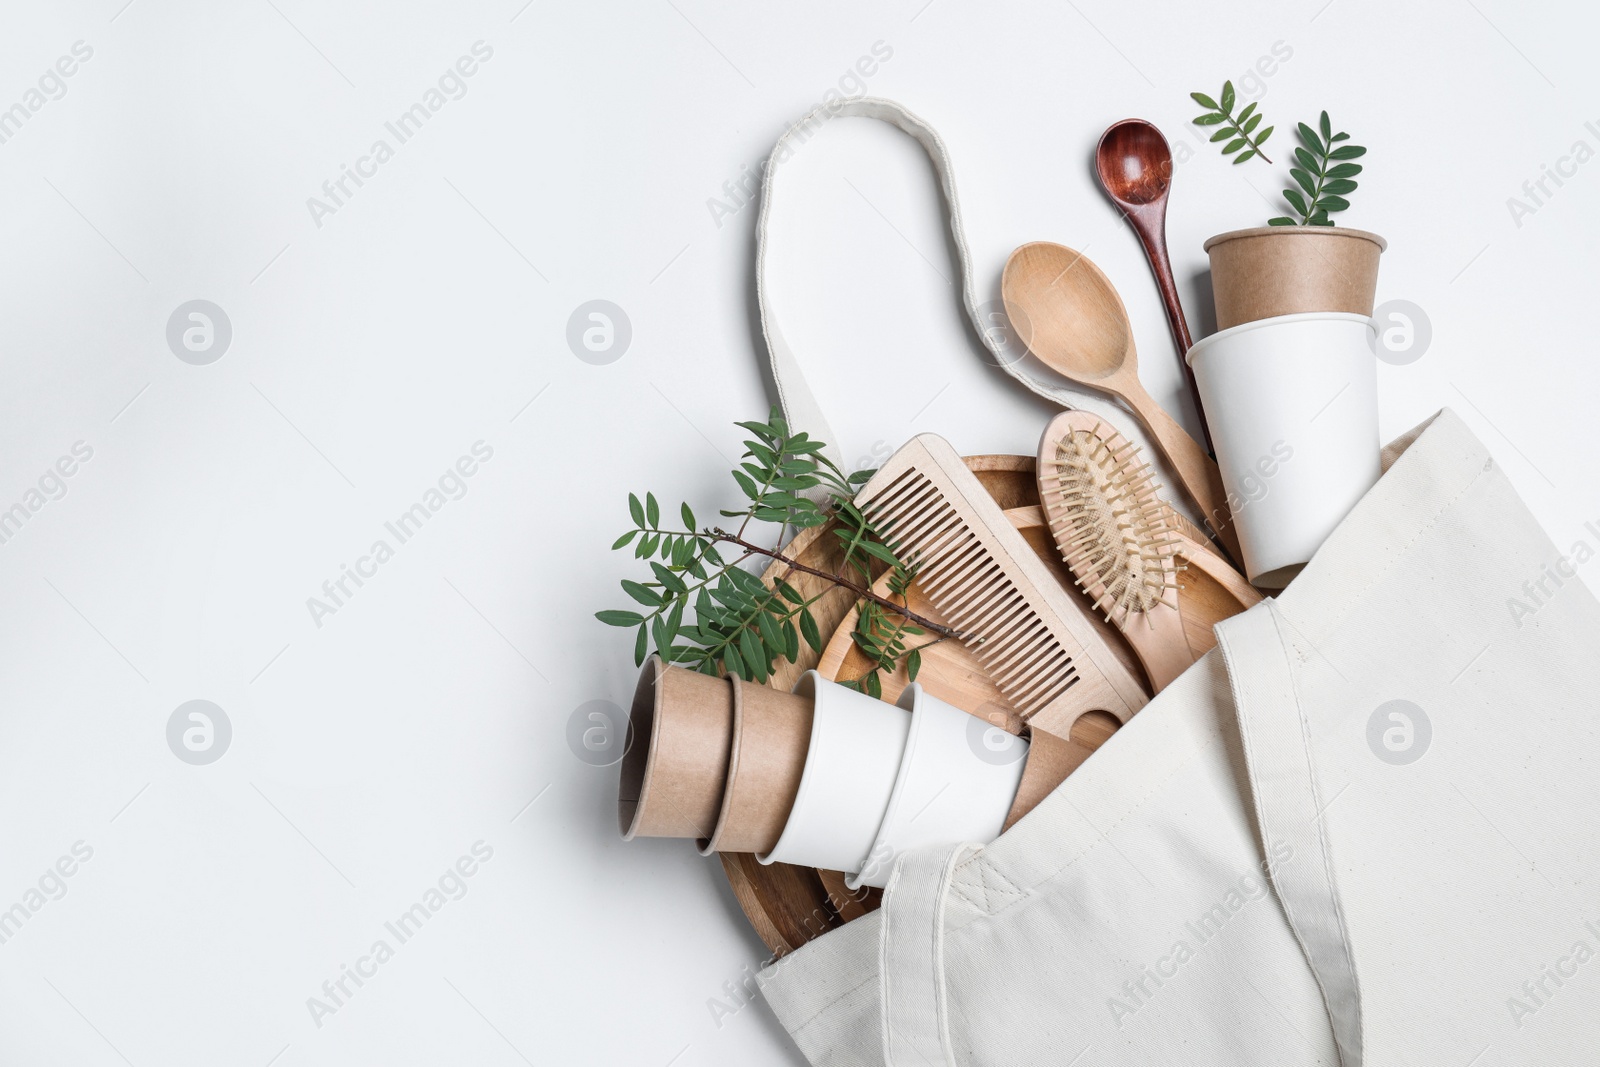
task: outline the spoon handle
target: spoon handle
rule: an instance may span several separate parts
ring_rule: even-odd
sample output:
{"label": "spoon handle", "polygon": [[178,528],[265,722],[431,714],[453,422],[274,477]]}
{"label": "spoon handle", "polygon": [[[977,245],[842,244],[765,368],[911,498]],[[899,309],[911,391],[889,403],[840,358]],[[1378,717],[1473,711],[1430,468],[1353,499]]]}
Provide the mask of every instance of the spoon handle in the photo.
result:
{"label": "spoon handle", "polygon": [[1201,447],[1141,386],[1128,382],[1121,391],[1124,399],[1134,411],[1168,459],[1182,483],[1181,487],[1198,507],[1206,524],[1217,536],[1235,564],[1243,564],[1243,559],[1218,466]]}
{"label": "spoon handle", "polygon": [[1158,286],[1170,330],[1200,424],[1206,452],[1214,454],[1195,376],[1185,357],[1193,343],[1176,286],[1165,236],[1165,199],[1138,210],[1127,211],[1128,220],[1140,240]]}

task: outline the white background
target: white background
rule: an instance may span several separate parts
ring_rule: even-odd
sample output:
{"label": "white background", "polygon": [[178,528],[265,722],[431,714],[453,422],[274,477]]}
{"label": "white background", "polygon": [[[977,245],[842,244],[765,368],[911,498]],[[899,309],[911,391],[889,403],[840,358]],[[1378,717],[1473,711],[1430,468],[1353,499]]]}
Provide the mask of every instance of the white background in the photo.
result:
{"label": "white background", "polygon": [[[18,502],[80,440],[94,453],[0,550],[0,909],[18,902],[78,840],[94,854],[0,949],[0,1062],[7,1064],[732,1064],[799,1060],[762,1005],[717,1022],[707,1003],[765,955],[712,862],[683,843],[617,840],[614,770],[585,766],[566,744],[567,720],[586,700],[628,701],[633,679],[629,635],[592,621],[631,567],[607,546],[626,525],[625,492],[649,489],[707,514],[734,501],[735,419],[763,416],[768,400],[752,309],[753,205],[717,222],[708,204],[881,40],[893,53],[864,83],[932,121],[952,147],[980,284],[992,291],[1010,248],[1040,238],[1085,249],[1122,290],[1152,393],[1189,418],[1153,285],[1135,241],[1092,183],[1088,156],[1101,128],[1131,114],[1158,122],[1180,153],[1168,232],[1198,337],[1208,322],[1196,285],[1207,235],[1266,221],[1293,123],[1325,108],[1371,152],[1347,222],[1388,237],[1378,298],[1413,300],[1432,319],[1433,347],[1413,365],[1379,368],[1386,436],[1450,404],[1493,450],[1560,545],[1596,519],[1594,309],[1600,163],[1588,162],[1517,224],[1506,202],[1583,140],[1600,149],[1593,6],[1475,0],[1180,4],[899,2],[777,5],[651,0],[622,4],[99,0],[7,9],[0,31],[0,109],[17,101],[80,39],[94,54],[0,151],[0,510]],[[863,455],[932,429],[968,452],[1031,452],[1048,411],[985,362],[959,315],[930,171],[909,139],[855,120],[833,124],[796,158],[778,234],[786,328],[848,448]],[[1256,86],[1281,164],[1231,167],[1196,136],[1187,92],[1241,77],[1280,42],[1293,54]],[[395,157],[318,227],[307,202],[480,39],[494,55]],[[320,628],[306,604],[481,439],[494,458]],[[315,1023],[307,1003],[480,839],[494,857],[336,1013]],[[177,705],[198,697],[225,708],[234,737],[220,762],[191,767],[168,749],[165,724]],[[592,298],[616,302],[632,321],[632,345],[611,365],[582,363],[565,343],[568,315]],[[164,338],[174,308],[201,297],[225,309],[234,339],[214,364],[180,362]]]}

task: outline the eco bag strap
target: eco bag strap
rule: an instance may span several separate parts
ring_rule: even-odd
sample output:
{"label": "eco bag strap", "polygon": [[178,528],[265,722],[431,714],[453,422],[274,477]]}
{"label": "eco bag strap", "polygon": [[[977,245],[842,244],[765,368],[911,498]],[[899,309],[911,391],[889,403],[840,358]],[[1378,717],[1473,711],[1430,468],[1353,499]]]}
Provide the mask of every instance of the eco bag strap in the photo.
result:
{"label": "eco bag strap", "polygon": [[1246,759],[1259,830],[1268,855],[1270,879],[1322,993],[1342,1067],[1361,1067],[1363,1058],[1361,997],[1323,817],[1329,798],[1321,797],[1311,749],[1309,724],[1295,684],[1294,655],[1286,636],[1287,623],[1275,602],[1270,599],[1216,626],[1217,641],[1228,673]]}
{"label": "eco bag strap", "polygon": [[[928,123],[897,102],[879,98],[867,97],[821,104],[788,128],[776,143],[766,165],[757,233],[757,296],[762,327],[780,404],[789,425],[827,443],[826,455],[843,467],[841,447],[780,328],[769,283],[769,266],[773,254],[771,227],[782,165],[832,117],[861,117],[887,122],[914,138],[927,153],[940,183],[960,270],[962,302],[977,334],[997,365],[1034,393],[1064,407],[1089,409],[1124,426],[1129,420],[1108,400],[1089,398],[1071,388],[1037,374],[1024,359],[1020,340],[1010,339],[1011,331],[1003,315],[993,309],[986,313],[974,284],[973,272],[950,155],[942,138]],[[1142,433],[1135,427],[1125,434],[1138,445],[1145,442]]]}
{"label": "eco bag strap", "polygon": [[943,949],[945,908],[955,868],[980,846],[963,844],[912,850],[898,856],[886,884],[882,899],[879,950],[882,1014],[882,1045],[884,1061],[888,1067],[925,1067],[929,1065],[956,1066],[950,1045]]}

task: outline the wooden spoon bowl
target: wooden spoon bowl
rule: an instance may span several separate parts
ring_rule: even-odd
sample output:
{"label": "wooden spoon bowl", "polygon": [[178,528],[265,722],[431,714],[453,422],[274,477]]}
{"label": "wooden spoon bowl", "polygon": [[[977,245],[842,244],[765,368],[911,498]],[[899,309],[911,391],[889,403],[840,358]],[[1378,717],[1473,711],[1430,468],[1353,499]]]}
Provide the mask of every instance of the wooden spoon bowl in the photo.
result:
{"label": "wooden spoon bowl", "polygon": [[1096,154],[1097,173],[1103,188],[1114,201],[1129,208],[1136,208],[1166,200],[1170,189],[1173,161],[1167,141],[1157,128],[1145,120],[1127,119],[1110,126],[1101,137]]}

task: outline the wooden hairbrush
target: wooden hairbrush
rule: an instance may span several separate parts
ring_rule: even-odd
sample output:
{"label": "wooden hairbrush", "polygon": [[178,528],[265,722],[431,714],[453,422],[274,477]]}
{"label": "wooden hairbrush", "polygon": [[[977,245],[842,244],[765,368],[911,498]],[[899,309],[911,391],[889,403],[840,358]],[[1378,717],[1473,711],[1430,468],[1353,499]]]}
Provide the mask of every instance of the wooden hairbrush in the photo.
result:
{"label": "wooden hairbrush", "polygon": [[1043,513],[1060,553],[1076,581],[1106,618],[1124,634],[1144,667],[1153,690],[1159,692],[1198,658],[1185,636],[1178,598],[1176,553],[1182,543],[1170,508],[1160,497],[1149,466],[1139,459],[1138,450],[1110,424],[1091,412],[1069,410],[1053,419],[1041,437],[1037,476]]}

